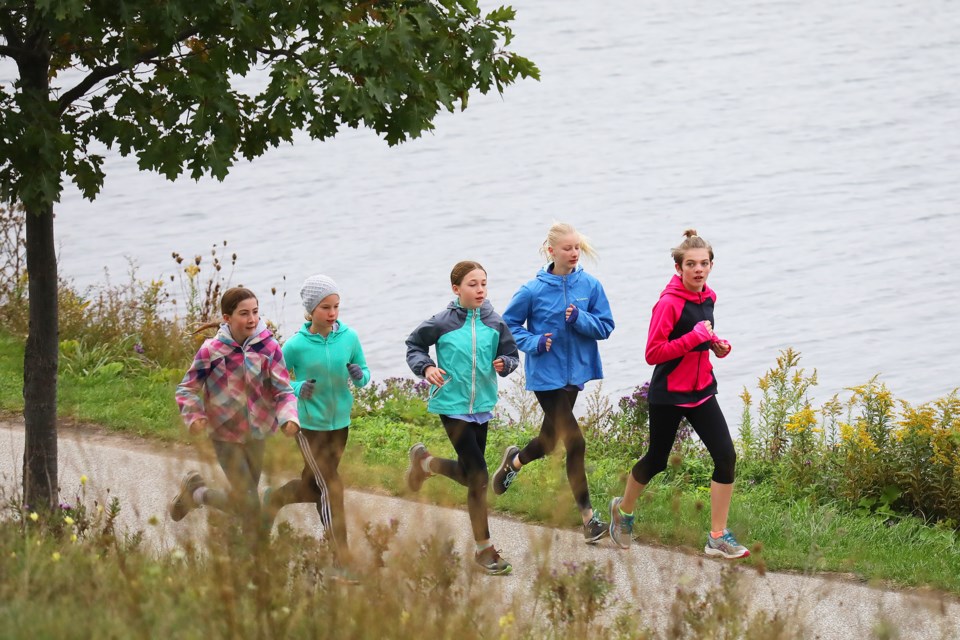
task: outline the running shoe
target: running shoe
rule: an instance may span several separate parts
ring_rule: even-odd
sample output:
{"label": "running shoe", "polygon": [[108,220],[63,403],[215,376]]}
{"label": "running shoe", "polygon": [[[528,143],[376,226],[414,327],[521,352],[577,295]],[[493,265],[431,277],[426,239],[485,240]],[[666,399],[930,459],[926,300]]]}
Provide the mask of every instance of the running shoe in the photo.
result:
{"label": "running shoe", "polygon": [[491,575],[508,575],[512,570],[511,564],[501,557],[499,553],[492,545],[475,554],[475,562],[486,572]]}
{"label": "running shoe", "polygon": [[201,506],[193,499],[193,493],[197,489],[206,485],[200,474],[195,471],[190,471],[181,480],[179,493],[174,497],[170,504],[169,513],[172,520],[176,521],[180,521],[191,511]]}
{"label": "running shoe", "polygon": [[625,549],[629,548],[632,542],[633,535],[634,514],[623,514],[620,509],[622,497],[616,497],[611,500],[609,509],[611,521],[609,527],[609,531],[612,541],[619,547]]}
{"label": "running shoe", "polygon": [[520,451],[518,447],[511,445],[505,449],[502,461],[493,478],[493,490],[496,495],[501,495],[506,492],[519,473],[512,465],[513,461]]}
{"label": "running shoe", "polygon": [[728,559],[733,559],[746,557],[750,555],[749,550],[738,542],[728,528],[724,530],[723,536],[715,539],[709,532],[707,543],[704,550],[707,555],[722,557]]}
{"label": "running shoe", "polygon": [[609,533],[609,528],[607,524],[601,520],[594,514],[588,522],[583,525],[583,531],[586,544],[595,544]]}
{"label": "running shoe", "polygon": [[413,492],[418,492],[421,488],[424,481],[433,474],[423,470],[422,464],[422,460],[430,455],[422,443],[416,443],[409,449],[409,466],[406,475],[406,481],[409,489]]}

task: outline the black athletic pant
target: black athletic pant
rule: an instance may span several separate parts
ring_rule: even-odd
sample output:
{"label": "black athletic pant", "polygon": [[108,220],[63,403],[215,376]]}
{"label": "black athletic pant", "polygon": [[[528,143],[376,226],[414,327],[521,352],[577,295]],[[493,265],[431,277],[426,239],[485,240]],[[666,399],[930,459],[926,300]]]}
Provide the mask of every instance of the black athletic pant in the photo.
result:
{"label": "black athletic pant", "polygon": [[471,423],[440,414],[440,419],[457,454],[457,460],[452,460],[433,457],[430,464],[431,471],[454,480],[468,489],[468,511],[475,540],[479,542],[490,538],[487,501],[488,471],[484,455],[488,428],[488,423]]}
{"label": "black athletic pant", "polygon": [[521,463],[525,465],[549,454],[555,449],[558,439],[562,440],[566,449],[566,469],[568,480],[576,503],[581,512],[592,509],[585,471],[585,440],[574,415],[573,410],[579,391],[575,388],[563,388],[549,391],[534,391],[535,395],[544,413],[544,417],[540,433],[521,450],[518,457]]}
{"label": "black athletic pant", "polygon": [[632,476],[638,483],[645,485],[657,474],[666,469],[670,453],[682,418],[686,417],[712,457],[714,464],[713,481],[722,484],[732,484],[734,480],[736,454],[727,424],[715,396],[695,407],[685,407],[661,404],[650,404],[649,409],[650,433],[650,445],[648,451],[632,468]]}
{"label": "black athletic pant", "polygon": [[217,459],[229,483],[229,489],[225,491],[220,489],[208,488],[204,497],[204,504],[225,512],[239,516],[243,522],[252,521],[259,513],[259,501],[258,486],[262,470],[265,446],[264,440],[251,439],[244,443],[240,443],[212,440]]}
{"label": "black athletic pant", "polygon": [[300,479],[291,480],[271,495],[270,502],[279,508],[286,504],[299,503],[315,503],[323,525],[328,535],[332,535],[337,548],[347,549],[347,536],[344,503],[344,485],[338,473],[338,467],[347,443],[349,428],[328,431],[302,429],[296,437],[305,463]]}

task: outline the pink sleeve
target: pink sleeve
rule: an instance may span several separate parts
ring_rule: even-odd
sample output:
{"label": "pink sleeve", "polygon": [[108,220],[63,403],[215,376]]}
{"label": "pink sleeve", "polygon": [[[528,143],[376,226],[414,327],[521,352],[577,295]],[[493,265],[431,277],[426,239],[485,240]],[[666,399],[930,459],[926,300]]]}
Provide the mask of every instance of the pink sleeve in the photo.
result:
{"label": "pink sleeve", "polygon": [[680,357],[687,353],[700,344],[711,339],[709,332],[702,322],[698,323],[693,330],[674,340],[669,340],[669,336],[679,318],[679,313],[682,308],[683,301],[670,296],[661,299],[654,308],[649,331],[645,355],[647,363],[651,365],[661,364]]}
{"label": "pink sleeve", "polygon": [[210,369],[209,354],[208,348],[204,344],[198,351],[190,367],[177,387],[175,396],[184,424],[189,427],[195,420],[207,418],[203,399],[203,386]]}

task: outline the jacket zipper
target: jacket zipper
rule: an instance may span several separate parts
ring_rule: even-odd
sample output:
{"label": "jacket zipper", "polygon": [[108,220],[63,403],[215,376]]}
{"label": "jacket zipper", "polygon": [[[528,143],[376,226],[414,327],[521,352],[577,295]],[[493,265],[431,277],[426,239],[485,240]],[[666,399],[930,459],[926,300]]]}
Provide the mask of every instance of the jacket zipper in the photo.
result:
{"label": "jacket zipper", "polygon": [[[699,390],[699,377],[702,360],[703,356],[705,352],[702,351],[698,353],[697,372],[693,387],[694,392]],[[704,321],[707,321],[705,311],[703,307],[702,296],[702,291],[698,295],[699,303]]]}
{"label": "jacket zipper", "polygon": [[470,398],[469,413],[472,414],[475,400],[476,392],[477,346],[476,331],[476,318],[479,310],[473,310],[471,324],[472,332],[472,357],[471,380],[471,393]]}
{"label": "jacket zipper", "polygon": [[[565,355],[566,375],[565,385],[570,383],[572,377],[571,374],[572,367],[571,366],[570,350],[569,347]],[[566,285],[567,279],[567,275],[561,276],[562,282],[564,304],[563,305],[563,313],[565,314],[566,310],[569,305],[567,297],[567,289]],[[563,326],[565,335],[569,330],[565,316],[564,318]]]}

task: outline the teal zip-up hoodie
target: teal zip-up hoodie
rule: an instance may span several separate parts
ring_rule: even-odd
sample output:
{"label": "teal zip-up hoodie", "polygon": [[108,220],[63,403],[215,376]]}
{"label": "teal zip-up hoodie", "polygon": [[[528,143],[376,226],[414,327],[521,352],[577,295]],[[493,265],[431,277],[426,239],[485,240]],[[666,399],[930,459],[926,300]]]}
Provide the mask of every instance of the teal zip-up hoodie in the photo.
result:
{"label": "teal zip-up hoodie", "polygon": [[[301,429],[324,431],[342,429],[350,425],[353,396],[350,383],[362,388],[370,381],[370,373],[356,332],[339,321],[327,337],[309,332],[311,322],[306,322],[295,335],[288,339],[282,348],[284,360],[289,370],[297,380],[291,383],[298,398],[298,409]],[[300,398],[300,391],[304,382],[312,379],[316,380],[314,392],[310,399]],[[350,377],[347,367],[348,362],[359,365],[363,372],[363,377],[357,381]]]}
{"label": "teal zip-up hoodie", "polygon": [[[500,375],[504,377],[514,370],[520,362],[516,343],[509,329],[487,300],[479,309],[466,310],[455,299],[445,309],[417,327],[406,340],[408,365],[416,376],[422,377],[427,366],[437,366],[446,372],[446,382],[440,387],[431,386],[428,412],[444,415],[465,415],[492,411],[498,399],[498,386],[493,361],[501,357],[505,365]],[[429,356],[430,345],[436,345],[437,362]]]}

